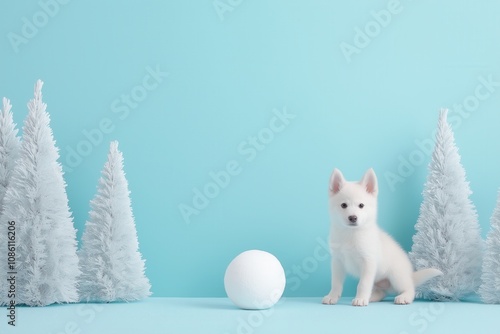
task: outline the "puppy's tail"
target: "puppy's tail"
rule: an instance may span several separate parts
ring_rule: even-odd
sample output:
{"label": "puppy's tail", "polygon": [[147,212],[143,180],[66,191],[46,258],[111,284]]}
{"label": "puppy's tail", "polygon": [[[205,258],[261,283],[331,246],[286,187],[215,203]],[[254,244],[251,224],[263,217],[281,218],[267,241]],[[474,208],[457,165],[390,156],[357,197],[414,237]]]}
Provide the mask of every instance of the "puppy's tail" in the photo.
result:
{"label": "puppy's tail", "polygon": [[443,275],[443,274],[444,273],[437,269],[431,268],[429,268],[425,269],[419,270],[413,273],[413,280],[416,287],[421,285],[423,284],[429,280],[435,277]]}

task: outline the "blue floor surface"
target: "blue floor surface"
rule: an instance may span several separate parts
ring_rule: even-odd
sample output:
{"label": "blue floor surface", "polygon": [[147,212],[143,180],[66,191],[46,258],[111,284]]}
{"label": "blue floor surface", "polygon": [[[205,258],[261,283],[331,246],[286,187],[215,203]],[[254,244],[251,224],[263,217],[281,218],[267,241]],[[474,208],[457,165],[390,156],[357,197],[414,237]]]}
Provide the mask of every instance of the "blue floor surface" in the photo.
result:
{"label": "blue floor surface", "polygon": [[500,305],[487,305],[469,302],[453,303],[444,303],[417,301],[407,306],[394,305],[390,300],[371,304],[367,307],[354,307],[350,305],[350,299],[344,298],[336,305],[329,306],[320,304],[321,298],[284,298],[271,309],[263,311],[248,311],[237,309],[227,298],[150,298],[144,301],[131,303],[55,305],[41,308],[17,307],[16,312],[16,327],[8,326],[7,310],[3,308],[4,314],[1,318],[0,333],[45,334],[104,334],[145,333],[149,334],[162,333],[230,334],[287,333],[392,333],[399,334],[422,333],[500,333]]}

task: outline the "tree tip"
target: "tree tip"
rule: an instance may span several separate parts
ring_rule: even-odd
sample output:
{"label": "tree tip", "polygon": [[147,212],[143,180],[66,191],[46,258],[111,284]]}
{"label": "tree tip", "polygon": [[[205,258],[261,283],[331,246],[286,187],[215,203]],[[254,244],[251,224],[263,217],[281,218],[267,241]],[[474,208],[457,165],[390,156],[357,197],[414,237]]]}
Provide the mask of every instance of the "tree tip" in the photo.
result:
{"label": "tree tip", "polygon": [[3,97],[2,101],[3,105],[3,111],[5,112],[9,110],[10,110],[11,105],[10,104],[10,100],[8,98],[4,97]]}
{"label": "tree tip", "polygon": [[34,91],[34,95],[35,99],[41,100],[42,98],[42,93],[43,81],[39,79],[38,79],[35,84]]}
{"label": "tree tip", "polygon": [[118,150],[118,146],[119,142],[116,140],[112,141],[111,140],[110,147],[110,151],[116,151]]}
{"label": "tree tip", "polygon": [[446,119],[447,118],[448,110],[447,108],[441,108],[440,111],[440,117],[444,119]]}

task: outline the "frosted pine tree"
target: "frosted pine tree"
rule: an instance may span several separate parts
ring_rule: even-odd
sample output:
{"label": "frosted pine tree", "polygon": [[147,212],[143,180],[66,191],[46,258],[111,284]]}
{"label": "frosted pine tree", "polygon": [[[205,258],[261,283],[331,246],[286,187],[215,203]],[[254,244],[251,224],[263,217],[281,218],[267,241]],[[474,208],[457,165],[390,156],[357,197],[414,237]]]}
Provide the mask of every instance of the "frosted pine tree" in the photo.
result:
{"label": "frosted pine tree", "polygon": [[15,162],[17,158],[20,145],[20,139],[17,135],[18,131],[14,122],[10,102],[7,98],[3,98],[3,109],[0,113],[0,214],[3,206],[3,200],[7,186],[8,186]]}
{"label": "frosted pine tree", "polygon": [[[18,131],[16,125],[13,121],[13,116],[11,112],[11,106],[10,102],[7,98],[3,98],[3,108],[0,112],[0,217],[2,211],[5,192],[8,186],[18,153],[20,145],[20,140],[17,135]],[[0,277],[2,284],[0,284],[0,304],[4,304],[3,299],[7,298],[7,286],[6,282],[8,269],[7,263],[8,257],[7,247],[8,227],[8,222],[0,222],[1,231],[0,232],[0,245],[4,245],[4,251],[0,252]]]}
{"label": "frosted pine tree", "polygon": [[58,161],[59,155],[50,126],[50,119],[43,102],[41,90],[43,84],[39,79],[35,86],[34,98],[28,103],[29,113],[24,123],[21,147],[4,200],[4,209],[1,219],[1,224],[11,221],[16,221],[16,269],[17,273],[16,288],[16,303],[34,306],[41,306],[55,303],[74,302],[78,301],[77,278],[80,273],[78,265],[76,234],[68,202],[62,168]]}
{"label": "frosted pine tree", "polygon": [[490,221],[491,228],[486,239],[486,248],[483,263],[481,279],[482,283],[479,289],[479,293],[482,299],[485,303],[496,304],[500,304],[500,192],[497,200],[497,204]]}
{"label": "frosted pine tree", "polygon": [[82,248],[79,253],[82,273],[80,284],[80,298],[84,301],[100,301],[104,302],[119,301],[132,301],[145,298],[151,294],[149,281],[145,275],[145,263],[140,253],[135,223],[132,211],[128,185],[123,168],[123,155],[118,149],[117,141],[111,143],[107,161],[104,166],[98,186],[97,193],[90,203],[91,208],[82,239]]}
{"label": "frosted pine tree", "polygon": [[423,201],[420,208],[420,214],[415,228],[417,232],[413,237],[413,246],[410,253],[410,257],[416,269],[435,268],[442,271],[444,275],[434,279],[417,289],[417,297],[434,300],[458,300],[477,290],[480,280],[482,253],[482,243],[476,210],[469,197],[471,193],[455,142],[453,132],[447,121],[447,110],[441,110],[439,120],[435,146],[429,168],[429,172],[423,193]]}

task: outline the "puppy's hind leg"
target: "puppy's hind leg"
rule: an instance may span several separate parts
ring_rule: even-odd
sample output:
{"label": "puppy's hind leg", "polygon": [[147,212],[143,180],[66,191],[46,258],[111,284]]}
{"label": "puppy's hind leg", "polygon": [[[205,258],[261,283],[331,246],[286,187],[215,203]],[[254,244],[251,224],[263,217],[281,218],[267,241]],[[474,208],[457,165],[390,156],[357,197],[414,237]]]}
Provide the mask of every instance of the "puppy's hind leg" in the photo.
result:
{"label": "puppy's hind leg", "polygon": [[391,287],[388,279],[383,279],[383,280],[376,282],[372,291],[371,297],[370,298],[370,302],[378,302],[382,300],[386,295],[386,291]]}
{"label": "puppy's hind leg", "polygon": [[383,290],[377,287],[374,287],[370,298],[370,302],[378,302],[382,300],[386,296],[386,292]]}

